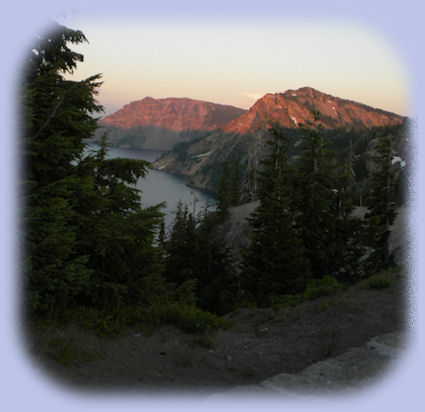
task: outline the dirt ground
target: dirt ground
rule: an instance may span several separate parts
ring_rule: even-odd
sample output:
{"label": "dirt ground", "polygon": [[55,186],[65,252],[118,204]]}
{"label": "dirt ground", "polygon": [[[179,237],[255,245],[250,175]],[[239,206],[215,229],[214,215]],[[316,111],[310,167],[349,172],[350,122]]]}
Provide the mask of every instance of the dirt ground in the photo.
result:
{"label": "dirt ground", "polygon": [[138,393],[169,392],[210,393],[243,385],[252,385],[279,373],[297,373],[316,362],[339,355],[353,347],[362,345],[377,335],[404,330],[406,317],[403,276],[392,274],[392,284],[389,288],[372,289],[362,284],[356,285],[334,296],[319,298],[282,311],[251,308],[241,309],[224,316],[234,324],[231,328],[206,335],[187,334],[170,325],[165,325],[148,336],[137,328],[128,329],[123,337],[102,339],[91,333],[71,326],[54,330],[32,328],[27,335],[28,350],[32,353],[34,361],[51,379],[71,388],[83,391],[129,391]]}

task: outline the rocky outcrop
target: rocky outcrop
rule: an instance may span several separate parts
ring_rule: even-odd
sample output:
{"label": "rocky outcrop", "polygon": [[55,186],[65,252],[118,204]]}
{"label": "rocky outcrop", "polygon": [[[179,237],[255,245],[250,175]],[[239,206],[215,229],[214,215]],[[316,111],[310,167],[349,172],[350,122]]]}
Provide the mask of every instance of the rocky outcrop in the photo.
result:
{"label": "rocky outcrop", "polygon": [[242,114],[245,110],[231,106],[184,98],[153,99],[149,96],[144,99],[127,104],[123,108],[99,121],[101,127],[98,136],[106,130],[109,142],[115,146],[139,149],[143,148],[158,149],[170,149],[176,142],[186,141],[205,136],[210,131],[220,127]]}
{"label": "rocky outcrop", "polygon": [[373,338],[365,345],[353,348],[339,356],[321,361],[310,366],[298,374],[291,374],[283,373],[270,378],[260,383],[259,387],[279,393],[294,392],[300,393],[313,392],[323,395],[337,391],[344,391],[364,388],[374,383],[384,372],[392,367],[401,356],[404,343],[403,333],[394,332]]}
{"label": "rocky outcrop", "polygon": [[[316,109],[321,113],[320,122],[325,130],[324,133],[336,134],[335,127],[341,137],[354,132],[359,136],[363,133],[368,141],[367,146],[357,150],[363,150],[363,154],[374,150],[373,135],[368,130],[373,127],[403,124],[407,124],[404,117],[358,103],[335,97],[329,95],[310,88],[302,88],[295,91],[291,90],[277,94],[268,94],[261,98],[247,111],[221,128],[210,132],[204,137],[197,139],[182,147],[175,148],[153,166],[162,170],[191,176],[194,186],[204,189],[216,190],[221,171],[220,164],[226,161],[234,162],[237,158],[242,166],[241,172],[245,174],[245,182],[247,174],[258,166],[267,149],[266,143],[268,136],[269,120],[276,120],[285,128],[285,133],[295,139],[292,143],[295,147],[299,144],[302,133],[299,129],[299,124],[313,120],[311,110]],[[397,143],[397,153],[404,144]],[[403,152],[401,158],[406,159]],[[366,168],[370,168],[370,164],[366,164]]]}
{"label": "rocky outcrop", "polygon": [[348,393],[370,387],[382,377],[385,372],[390,373],[402,356],[405,345],[405,334],[400,332],[394,332],[374,337],[364,345],[353,348],[338,356],[314,363],[299,373],[282,373],[264,380],[257,385],[238,386],[220,394],[216,394],[209,399],[229,396],[233,394],[260,393],[274,394],[287,397],[302,395],[324,396],[339,393]]}
{"label": "rocky outcrop", "polygon": [[102,119],[101,123],[107,125],[117,127],[123,129],[129,129],[141,126],[153,126],[179,132],[183,130],[213,130],[225,124],[245,112],[245,110],[231,106],[218,104],[186,98],[174,98],[156,99],[147,97],[142,100],[131,102],[116,112]]}
{"label": "rocky outcrop", "polygon": [[283,93],[267,94],[257,101],[249,110],[230,122],[223,128],[225,132],[244,134],[263,128],[267,128],[270,121],[278,121],[283,127],[296,128],[300,123],[304,124],[312,120],[311,110],[318,110],[321,114],[320,122],[324,128],[367,128],[397,124],[402,122],[404,118],[396,114],[373,108],[359,103],[329,95],[308,87],[304,87],[297,90],[289,90]]}

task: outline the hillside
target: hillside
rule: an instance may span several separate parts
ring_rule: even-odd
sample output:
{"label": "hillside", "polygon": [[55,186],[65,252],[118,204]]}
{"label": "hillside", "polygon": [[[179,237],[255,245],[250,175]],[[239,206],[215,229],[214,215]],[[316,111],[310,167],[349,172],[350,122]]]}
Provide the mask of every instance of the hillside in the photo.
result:
{"label": "hillside", "polygon": [[204,136],[210,131],[218,128],[242,114],[244,110],[231,106],[184,98],[176,98],[154,99],[150,97],[127,104],[123,108],[99,121],[100,129],[97,133],[98,137],[106,130],[108,134],[108,141],[113,145],[119,147],[127,147],[137,149],[169,149],[177,142],[190,140],[199,137]]}
{"label": "hillside", "polygon": [[[86,331],[74,326],[51,327],[38,324],[29,329],[28,342],[29,348],[37,362],[54,379],[84,390],[93,388],[108,390],[112,388],[137,391],[168,390],[183,390],[206,393],[231,390],[254,391],[262,389],[283,393],[287,390],[297,390],[299,385],[307,390],[320,389],[322,394],[354,386],[360,381],[369,385],[400,356],[395,349],[388,357],[379,353],[380,342],[390,346],[403,347],[406,337],[407,272],[388,272],[385,276],[391,283],[389,287],[371,288],[366,279],[336,294],[305,301],[293,307],[259,308],[240,308],[223,316],[230,322],[230,328],[202,334],[188,334],[170,324],[153,331],[137,326],[125,330],[125,335],[101,339],[91,331]],[[258,204],[254,203],[232,208],[226,221],[215,235],[222,236],[228,247],[233,249],[232,258],[237,259],[237,250],[248,238],[247,217]],[[395,253],[398,264],[404,268],[404,249],[407,230],[407,208],[399,211],[391,231],[390,250]],[[343,367],[343,372],[331,366]]]}
{"label": "hillside", "polygon": [[223,127],[193,141],[176,145],[173,150],[155,163],[154,168],[190,176],[194,186],[216,191],[220,175],[221,163],[225,161],[232,163],[238,159],[241,165],[245,189],[248,184],[248,174],[258,167],[259,163],[265,154],[268,134],[269,121],[277,121],[284,127],[295,155],[302,135],[299,125],[312,121],[312,109],[318,110],[321,114],[320,121],[324,133],[331,141],[341,157],[346,156],[351,143],[358,167],[366,168],[366,153],[371,154],[376,143],[375,128],[392,127],[395,136],[397,150],[401,152],[403,160],[407,150],[406,118],[358,103],[328,95],[309,88],[302,88],[295,91],[290,90],[279,94],[267,94],[256,102],[249,110],[227,124]]}
{"label": "hillside", "polygon": [[[189,335],[168,324],[149,334],[137,328],[127,330],[123,336],[102,340],[92,333],[72,326],[54,329],[35,327],[30,331],[31,352],[53,379],[80,390],[100,389],[105,391],[113,388],[140,392],[164,390],[186,390],[192,393],[208,393],[244,385],[257,385],[266,379],[278,374],[297,374],[314,363],[340,355],[354,347],[364,345],[377,335],[404,331],[403,278],[395,274],[389,274],[393,283],[389,288],[377,289],[369,288],[366,283],[361,283],[333,296],[326,296],[282,310],[247,308],[234,311],[225,316],[232,324],[231,328],[205,335]],[[367,358],[363,352],[358,360],[366,359],[370,367],[366,377],[375,378],[390,365],[388,358],[374,366],[370,363],[373,350],[369,348]],[[365,372],[353,369],[354,377],[365,377]]]}
{"label": "hillside", "polygon": [[230,122],[223,128],[224,132],[243,134],[252,133],[259,129],[268,128],[268,121],[278,121],[283,127],[296,128],[301,123],[305,124],[311,120],[311,110],[318,110],[321,114],[321,123],[324,128],[333,129],[340,128],[355,129],[368,128],[398,124],[402,122],[404,118],[396,114],[373,108],[366,105],[326,94],[309,87],[304,87],[297,90],[289,90],[283,93],[267,94],[258,100],[249,110]]}

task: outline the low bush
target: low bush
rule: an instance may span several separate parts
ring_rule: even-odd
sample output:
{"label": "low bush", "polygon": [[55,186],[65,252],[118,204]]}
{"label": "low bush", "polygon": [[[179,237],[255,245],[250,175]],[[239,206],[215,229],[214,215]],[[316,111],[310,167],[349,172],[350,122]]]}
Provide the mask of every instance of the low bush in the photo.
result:
{"label": "low bush", "polygon": [[370,276],[367,280],[366,278],[366,283],[369,288],[379,289],[389,287],[392,285],[392,281],[388,278],[388,275],[384,272],[383,272]]}
{"label": "low bush", "polygon": [[191,333],[202,333],[211,330],[228,328],[229,324],[223,319],[209,312],[200,309],[194,306],[177,303],[169,303],[169,304],[152,307],[145,319],[141,319],[143,323],[154,323],[158,325],[163,324],[173,324],[185,331]]}
{"label": "low bush", "polygon": [[68,340],[61,338],[51,338],[48,343],[51,357],[58,362],[63,366],[67,366],[71,364],[77,364],[83,362],[88,362],[100,359],[102,355],[97,351],[94,352],[85,350],[78,345],[73,339]]}
{"label": "low bush", "polygon": [[69,322],[78,326],[86,330],[92,330],[99,336],[104,337],[119,336],[125,331],[126,327],[138,325],[143,331],[151,333],[163,324],[171,324],[176,326],[186,332],[191,333],[202,333],[219,329],[226,329],[231,326],[229,322],[211,313],[198,308],[198,307],[178,302],[171,303],[156,303],[152,305],[138,308],[127,308],[116,313],[111,313],[88,308],[80,308],[69,318]]}
{"label": "low bush", "polygon": [[204,334],[194,339],[193,344],[194,344],[202,348],[209,349],[214,349],[215,346],[212,337],[208,334],[204,333]]}
{"label": "low bush", "polygon": [[271,298],[272,305],[271,305],[273,309],[277,310],[281,310],[286,308],[293,307],[304,301],[303,296],[302,294],[287,294],[285,295],[275,296]]}
{"label": "low bush", "polygon": [[314,279],[309,282],[304,292],[297,294],[290,294],[274,296],[270,299],[272,308],[276,310],[282,310],[287,308],[294,307],[307,300],[314,300],[320,297],[333,295],[344,288],[344,287],[335,279],[330,276],[325,276],[320,279]]}
{"label": "low bush", "polygon": [[319,297],[332,295],[343,289],[343,287],[337,280],[330,276],[326,275],[319,279],[314,279],[309,282],[303,295],[305,300],[313,300]]}

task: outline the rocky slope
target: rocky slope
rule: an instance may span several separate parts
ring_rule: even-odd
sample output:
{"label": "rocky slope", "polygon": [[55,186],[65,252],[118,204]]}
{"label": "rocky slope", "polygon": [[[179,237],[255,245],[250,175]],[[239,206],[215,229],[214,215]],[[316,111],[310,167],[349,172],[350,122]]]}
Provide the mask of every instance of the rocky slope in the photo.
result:
{"label": "rocky slope", "polygon": [[[307,301],[294,307],[280,310],[251,308],[242,308],[225,316],[234,325],[228,329],[204,335],[189,335],[169,325],[165,325],[149,335],[137,328],[127,330],[124,336],[108,339],[101,339],[92,333],[75,327],[47,328],[36,325],[28,331],[27,342],[35,363],[49,378],[70,388],[87,391],[99,391],[109,392],[113,389],[135,393],[151,393],[155,391],[187,391],[191,393],[215,393],[246,385],[258,385],[263,388],[283,392],[285,388],[298,389],[298,383],[306,390],[319,389],[322,394],[351,386],[351,382],[366,378],[377,378],[391,363],[392,358],[380,359],[379,354],[373,354],[383,348],[375,344],[362,353],[351,352],[333,363],[339,366],[351,363],[351,368],[336,376],[334,367],[331,372],[326,366],[329,362],[322,362],[321,367],[315,366],[306,371],[309,366],[330,358],[338,357],[353,348],[367,344],[371,339],[383,334],[403,332],[405,328],[404,288],[406,284],[404,275],[388,274],[393,283],[389,288],[372,289],[362,282],[333,296],[325,296],[313,301]],[[331,381],[336,385],[327,387],[327,380]],[[321,377],[312,381],[312,375]]]}
{"label": "rocky slope", "polygon": [[[27,345],[35,364],[56,382],[82,390],[99,390],[107,392],[113,389],[143,393],[162,390],[198,393],[228,394],[267,393],[288,394],[314,392],[324,395],[372,385],[402,357],[401,348],[405,347],[408,327],[408,272],[390,272],[386,275],[392,284],[384,288],[371,288],[365,280],[331,296],[324,296],[288,308],[240,308],[224,316],[232,326],[228,329],[197,335],[188,334],[170,325],[164,325],[151,333],[138,326],[127,330],[123,336],[106,339],[101,339],[92,332],[74,326],[52,327],[35,324],[27,330]],[[231,209],[228,219],[224,224],[227,234],[221,234],[228,247],[236,249],[249,239],[246,219],[256,206],[256,202]],[[408,266],[397,244],[405,241],[407,233],[407,208],[399,211],[391,232],[391,250],[399,256],[398,262],[401,268]]]}
{"label": "rocky slope", "polygon": [[268,121],[278,121],[283,127],[294,128],[301,124],[312,120],[311,110],[318,110],[321,114],[320,122],[324,128],[368,128],[396,124],[402,122],[404,118],[396,114],[377,109],[355,102],[326,94],[309,87],[304,87],[297,90],[289,90],[283,93],[267,94],[257,101],[249,110],[230,122],[223,128],[225,132],[244,134],[268,127]]}
{"label": "rocky slope", "polygon": [[374,337],[364,345],[353,348],[338,356],[314,363],[299,373],[282,373],[267,379],[256,385],[239,386],[212,396],[214,398],[225,398],[237,394],[259,394],[276,395],[288,397],[300,396],[304,395],[321,397],[338,394],[353,394],[356,390],[367,389],[379,382],[379,378],[384,378],[384,372],[393,372],[406,351],[406,338],[401,332],[394,332]]}
{"label": "rocky slope", "polygon": [[244,110],[231,106],[184,98],[155,99],[147,97],[142,100],[131,102],[116,112],[100,120],[101,129],[98,133],[98,137],[104,130],[108,130],[108,141],[114,145],[122,147],[158,149],[170,149],[176,142],[188,140],[206,135],[207,132],[222,126],[242,114]]}
{"label": "rocky slope", "polygon": [[[221,170],[220,165],[225,160],[232,162],[239,158],[244,173],[257,167],[265,152],[269,121],[278,121],[289,133],[293,135],[295,144],[299,141],[299,124],[308,122],[312,120],[312,109],[318,110],[321,114],[320,122],[327,133],[337,130],[346,130],[346,134],[353,131],[359,134],[372,127],[400,125],[406,123],[404,117],[367,106],[362,104],[331,96],[310,88],[302,88],[295,91],[291,90],[284,93],[266,95],[260,99],[247,111],[228,123],[219,130],[214,130],[204,137],[190,143],[177,147],[157,162],[154,167],[171,172],[191,176],[194,186],[201,188],[212,190],[216,189]],[[375,143],[370,141],[367,148],[362,150],[373,150]]]}

